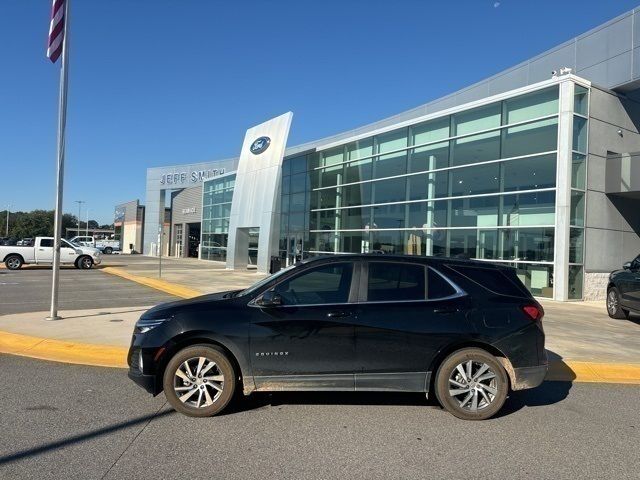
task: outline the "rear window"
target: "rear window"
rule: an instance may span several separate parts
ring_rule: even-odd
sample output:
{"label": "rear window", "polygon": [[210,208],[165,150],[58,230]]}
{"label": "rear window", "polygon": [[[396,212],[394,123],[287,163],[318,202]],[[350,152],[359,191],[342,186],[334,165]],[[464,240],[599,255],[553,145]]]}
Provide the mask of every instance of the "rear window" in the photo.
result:
{"label": "rear window", "polygon": [[429,299],[435,299],[448,297],[454,295],[456,292],[455,288],[438,272],[429,267],[428,272],[427,290]]}
{"label": "rear window", "polygon": [[368,301],[387,301],[425,300],[425,267],[421,265],[384,262],[370,262],[369,267],[367,297]]}
{"label": "rear window", "polygon": [[483,268],[474,266],[448,265],[448,267],[464,276],[488,290],[501,295],[521,297],[528,297],[529,294],[525,287],[516,283],[520,283],[516,276],[516,281],[509,278],[508,273],[500,269]]}

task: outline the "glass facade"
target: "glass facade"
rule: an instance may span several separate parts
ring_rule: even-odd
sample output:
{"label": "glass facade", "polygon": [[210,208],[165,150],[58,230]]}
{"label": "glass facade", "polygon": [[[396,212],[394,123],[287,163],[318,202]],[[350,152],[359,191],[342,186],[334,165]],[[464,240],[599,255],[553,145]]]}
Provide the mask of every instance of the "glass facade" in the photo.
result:
{"label": "glass facade", "polygon": [[229,226],[229,220],[231,209],[231,205],[236,176],[233,174],[205,181],[203,185],[203,205],[202,209],[201,258],[207,260],[217,260],[222,261],[226,260],[226,256]]}
{"label": "glass facade", "polygon": [[[376,252],[418,255],[436,255],[479,259],[503,262],[516,266],[524,283],[537,295],[552,296],[555,224],[555,201],[559,96],[558,86],[546,89],[359,140],[320,152],[286,158],[283,164],[281,240],[281,256],[291,260],[314,254]],[[580,183],[581,168],[577,160],[575,166],[576,181]],[[576,212],[584,204],[576,197]]]}

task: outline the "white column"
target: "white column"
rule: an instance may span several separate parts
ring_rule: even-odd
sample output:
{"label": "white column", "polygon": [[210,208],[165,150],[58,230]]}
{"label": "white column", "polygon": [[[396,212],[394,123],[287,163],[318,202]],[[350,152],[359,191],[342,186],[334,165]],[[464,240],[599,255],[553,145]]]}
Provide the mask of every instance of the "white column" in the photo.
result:
{"label": "white column", "polygon": [[573,113],[574,103],[574,83],[568,80],[560,83],[559,107],[558,142],[556,188],[554,262],[554,279],[553,294],[555,300],[564,301],[568,300],[569,237],[571,193]]}

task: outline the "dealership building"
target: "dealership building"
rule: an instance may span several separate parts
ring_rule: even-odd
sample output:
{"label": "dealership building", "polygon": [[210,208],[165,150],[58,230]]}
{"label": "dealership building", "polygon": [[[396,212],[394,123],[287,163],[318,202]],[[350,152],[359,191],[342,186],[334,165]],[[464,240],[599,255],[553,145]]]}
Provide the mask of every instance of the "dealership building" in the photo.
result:
{"label": "dealership building", "polygon": [[511,265],[534,295],[562,300],[602,299],[608,273],[640,253],[640,153],[640,82],[640,11],[634,10],[518,65],[447,96],[378,122],[302,145],[290,146],[286,142],[293,116],[290,112],[248,129],[238,158],[148,169],[144,225],[140,227],[144,254],[157,256],[161,240],[166,245],[162,254],[225,262],[228,269],[253,267],[267,272],[275,256],[285,265],[310,256],[355,252],[462,257]]}

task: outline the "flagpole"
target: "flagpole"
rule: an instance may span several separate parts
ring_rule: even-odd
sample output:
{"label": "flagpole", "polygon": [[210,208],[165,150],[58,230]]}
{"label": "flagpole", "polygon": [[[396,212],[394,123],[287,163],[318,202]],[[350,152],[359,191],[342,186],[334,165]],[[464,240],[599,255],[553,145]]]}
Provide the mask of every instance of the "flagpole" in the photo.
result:
{"label": "flagpole", "polygon": [[69,8],[70,0],[66,0],[64,6],[64,33],[62,51],[62,64],[60,74],[59,101],[57,145],[57,179],[56,202],[54,229],[54,249],[53,256],[51,302],[50,315],[45,319],[50,320],[59,320],[58,309],[59,278],[62,220],[65,145],[68,78],[69,42],[70,23]]}

